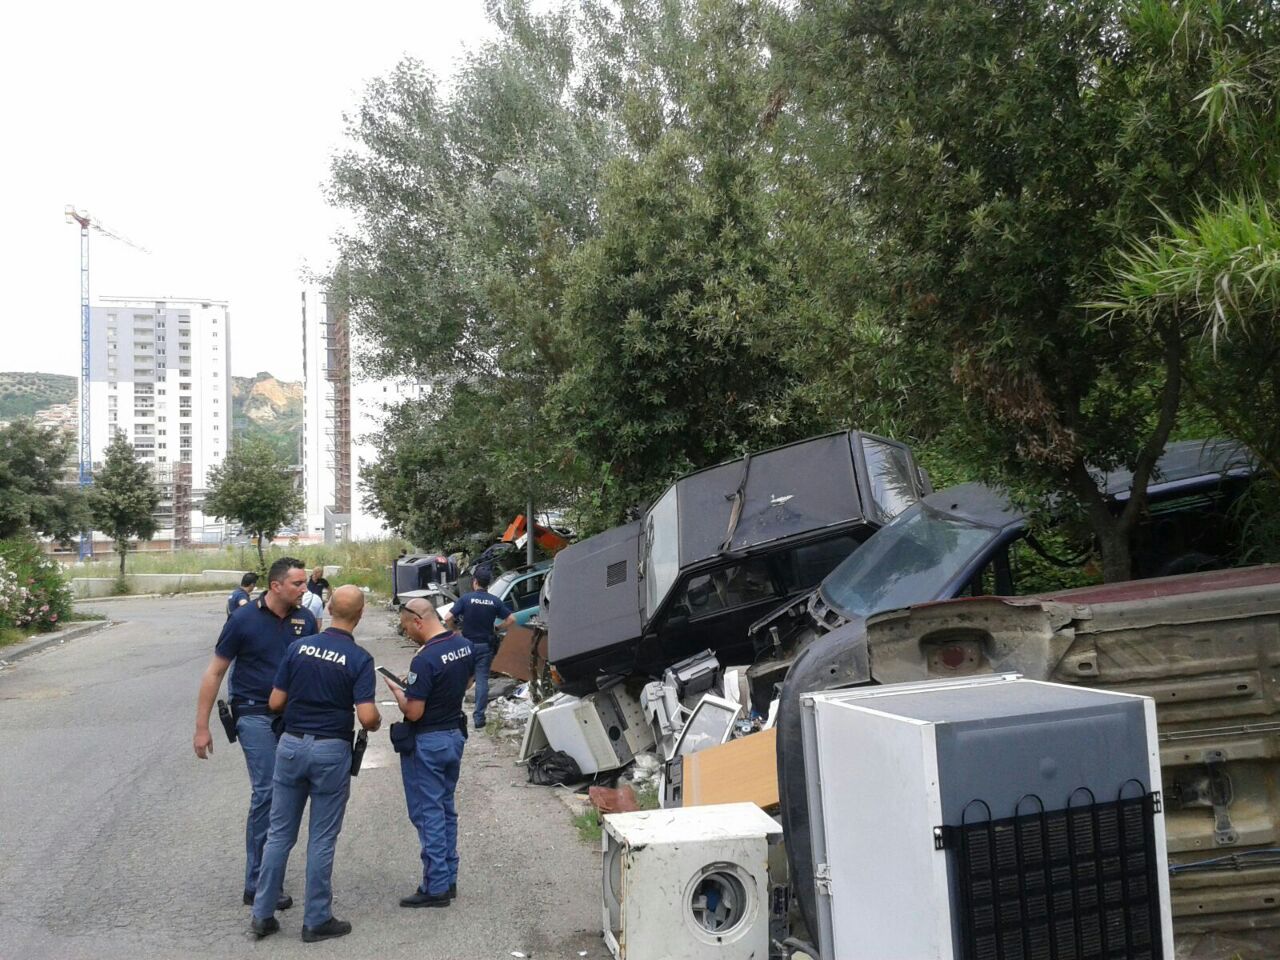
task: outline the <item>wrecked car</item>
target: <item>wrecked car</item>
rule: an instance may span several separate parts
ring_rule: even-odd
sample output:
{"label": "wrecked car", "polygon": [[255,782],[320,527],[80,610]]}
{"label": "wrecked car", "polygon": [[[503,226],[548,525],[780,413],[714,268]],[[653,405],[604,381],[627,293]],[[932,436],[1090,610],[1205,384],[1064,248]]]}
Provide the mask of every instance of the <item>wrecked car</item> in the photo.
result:
{"label": "wrecked car", "polygon": [[813,642],[798,658],[784,687],[779,721],[778,772],[793,891],[809,928],[816,929],[811,844],[799,717],[801,691],[851,685],[902,682],[1013,672],[1032,678],[1150,696],[1156,703],[1175,933],[1189,945],[1209,937],[1216,956],[1276,956],[1258,944],[1280,928],[1280,821],[1277,803],[1280,753],[1280,566],[1266,566],[1116,583],[1027,597],[964,597],[871,615],[855,632],[846,625]]}
{"label": "wrecked car", "polygon": [[[1027,575],[1033,555],[1048,556],[1031,533],[1027,514],[1010,504],[1007,493],[981,483],[966,483],[930,494],[906,510],[833,570],[811,594],[778,608],[751,626],[755,663],[751,675],[755,702],[769,702],[797,652],[818,636],[880,611],[927,601],[967,595],[1013,596],[1030,592]],[[1147,490],[1147,513],[1132,537],[1133,570],[1136,579],[1226,567],[1236,546],[1229,508],[1257,471],[1246,447],[1230,440],[1193,440],[1169,444],[1157,464]],[[1128,498],[1133,476],[1127,470],[1098,475],[1100,487],[1119,508]]]}
{"label": "wrecked car", "polygon": [[603,680],[634,674],[654,674],[702,649],[711,648],[726,664],[751,661],[747,626],[784,600],[806,594],[862,542],[929,491],[928,482],[905,444],[857,431],[845,431],[787,445],[699,471],[678,479],[639,519],[568,547],[556,557],[555,603],[548,607],[549,655],[564,691],[581,695],[596,690]]}

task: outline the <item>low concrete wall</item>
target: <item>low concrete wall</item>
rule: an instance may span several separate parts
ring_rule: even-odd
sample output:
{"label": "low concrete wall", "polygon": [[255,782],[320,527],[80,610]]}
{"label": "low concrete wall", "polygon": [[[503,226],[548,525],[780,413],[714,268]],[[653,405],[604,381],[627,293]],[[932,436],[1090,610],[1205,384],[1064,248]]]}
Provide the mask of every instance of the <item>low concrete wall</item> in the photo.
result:
{"label": "low concrete wall", "polygon": [[224,586],[231,588],[238,586],[244,574],[249,571],[229,570],[205,570],[199,575],[204,582],[211,587]]}
{"label": "low concrete wall", "polygon": [[[184,588],[216,589],[223,587],[230,589],[239,585],[244,571],[232,570],[206,570],[193,574],[127,574],[126,579],[131,593],[172,593]],[[115,578],[81,578],[70,579],[70,586],[73,597],[77,599],[106,597],[114,594]],[[342,567],[330,565],[324,568],[324,576],[328,578],[336,576]]]}
{"label": "low concrete wall", "polygon": [[105,597],[113,594],[115,580],[111,578],[72,578],[70,582],[70,587],[73,597],[77,599]]}

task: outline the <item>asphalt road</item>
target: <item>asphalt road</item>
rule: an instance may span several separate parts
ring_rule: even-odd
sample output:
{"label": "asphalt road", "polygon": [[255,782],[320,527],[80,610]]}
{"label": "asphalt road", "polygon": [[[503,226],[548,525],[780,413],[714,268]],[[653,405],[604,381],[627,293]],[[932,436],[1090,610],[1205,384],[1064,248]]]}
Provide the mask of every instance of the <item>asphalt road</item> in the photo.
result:
{"label": "asphalt road", "polygon": [[[510,957],[517,951],[536,960],[608,956],[599,935],[599,854],[579,840],[564,806],[545,788],[527,786],[510,746],[477,733],[468,740],[459,791],[461,868],[458,900],[446,910],[405,910],[396,901],[415,887],[421,869],[416,839],[405,811],[397,761],[384,729],[372,735],[361,776],[356,780],[336,856],[334,913],[355,925],[350,937],[312,945],[299,941],[306,825],[292,855],[285,887],[299,903],[281,915],[282,932],[257,943],[248,932],[249,908],[241,904],[247,778],[239,748],[226,742],[214,716],[215,752],[210,761],[197,761],[191,749],[196,688],[223,620],[221,599],[206,596],[115,601],[96,608],[121,624],[0,668],[0,960],[331,956],[463,960]],[[412,650],[392,632],[386,612],[371,607],[356,636],[381,664],[404,669]],[[390,699],[381,706],[386,723],[399,715]]]}

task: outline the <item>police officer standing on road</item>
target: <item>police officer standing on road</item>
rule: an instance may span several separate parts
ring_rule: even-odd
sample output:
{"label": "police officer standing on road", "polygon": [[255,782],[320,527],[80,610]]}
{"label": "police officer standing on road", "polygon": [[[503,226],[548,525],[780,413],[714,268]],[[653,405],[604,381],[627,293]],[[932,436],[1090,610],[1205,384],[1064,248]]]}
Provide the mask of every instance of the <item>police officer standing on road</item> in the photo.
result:
{"label": "police officer standing on road", "polygon": [[404,690],[387,679],[387,685],[398,702],[412,737],[396,741],[396,749],[401,755],[401,769],[409,816],[419,835],[423,865],[422,883],[414,893],[399,900],[402,907],[447,907],[456,896],[458,871],[456,791],[466,734],[466,718],[463,708],[463,695],[473,676],[475,660],[470,642],[442,626],[433,607],[425,599],[413,598],[400,608],[402,631],[421,647],[411,663]]}
{"label": "police officer standing on road", "polygon": [[229,619],[238,608],[251,602],[251,594],[258,581],[258,574],[251,572],[243,574],[239,586],[229,595],[227,603],[227,618]]}
{"label": "police officer standing on road", "polygon": [[490,667],[496,646],[495,623],[500,620],[503,630],[510,628],[515,622],[514,612],[500,599],[486,590],[492,579],[492,570],[487,566],[482,566],[474,573],[474,584],[479,588],[461,596],[452,606],[446,618],[446,625],[456,630],[461,623],[461,633],[471,644],[475,661],[475,694],[474,725],[477,730],[485,727]]}
{"label": "police officer standing on road", "polygon": [[[246,864],[243,900],[246,905],[254,902],[263,849],[269,826],[277,734],[273,729],[268,703],[277,669],[292,641],[316,633],[316,623],[309,612],[297,608],[307,584],[303,562],[286,556],[273,562],[268,572],[268,588],[257,600],[240,607],[225,624],[199,688],[193,746],[197,758],[207,759],[212,753],[209,717],[222,680],[234,661],[235,665],[229,681],[229,697],[237,738],[242,748],[251,785],[251,797],[246,829]],[[292,905],[292,897],[282,895],[277,908],[286,909]]]}
{"label": "police officer standing on road", "polygon": [[332,871],[335,848],[349,798],[352,769],[352,708],[365,731],[377,730],[382,720],[374,700],[375,686],[373,658],[354,641],[353,632],[362,617],[364,594],[355,586],[338,587],[330,599],[331,627],[315,636],[293,641],[278,669],[269,702],[272,712],[283,712],[285,729],[276,751],[269,830],[253,908],[252,929],[260,938],[281,929],[274,915],[289,854],[295,844],[307,799],[311,802],[306,872],[306,899],[301,940],[309,942],[343,936],[352,930],[351,924],[332,916]]}

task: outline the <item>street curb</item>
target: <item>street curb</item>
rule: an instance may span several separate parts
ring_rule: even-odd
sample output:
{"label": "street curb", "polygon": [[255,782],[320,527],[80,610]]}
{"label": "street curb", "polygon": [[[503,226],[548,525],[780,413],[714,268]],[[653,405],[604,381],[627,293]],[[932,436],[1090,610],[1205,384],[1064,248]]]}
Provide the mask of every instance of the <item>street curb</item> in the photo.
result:
{"label": "street curb", "polygon": [[113,621],[107,620],[80,624],[74,627],[67,628],[7,647],[0,648],[0,664],[11,663],[47,648],[92,634],[115,625]]}
{"label": "street curb", "polygon": [[230,591],[226,590],[211,590],[209,591],[186,591],[175,593],[132,594],[93,598],[77,598],[73,600],[73,604],[98,603],[105,603],[142,599],[154,599],[174,597],[192,597],[228,595]]}

